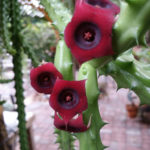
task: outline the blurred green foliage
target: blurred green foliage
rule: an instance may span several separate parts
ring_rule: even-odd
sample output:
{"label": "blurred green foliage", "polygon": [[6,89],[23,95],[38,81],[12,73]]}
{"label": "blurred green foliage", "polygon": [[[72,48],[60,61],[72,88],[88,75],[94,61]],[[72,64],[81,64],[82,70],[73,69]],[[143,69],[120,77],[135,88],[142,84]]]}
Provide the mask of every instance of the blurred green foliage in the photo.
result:
{"label": "blurred green foliage", "polygon": [[76,0],[63,0],[64,3],[67,8],[68,8],[73,12],[74,11],[75,1]]}
{"label": "blurred green foliage", "polygon": [[117,4],[120,5],[120,1],[122,0],[113,0],[111,1]]}
{"label": "blurred green foliage", "polygon": [[54,56],[53,48],[54,49],[55,49],[56,43],[55,35],[54,32],[51,27],[50,23],[46,21],[41,18],[36,18],[38,17],[33,18],[28,16],[29,17],[24,17],[23,23],[24,27],[24,29],[22,31],[23,37],[24,35],[24,40],[28,43],[39,59],[40,61],[44,60],[45,61],[49,61],[53,62]]}

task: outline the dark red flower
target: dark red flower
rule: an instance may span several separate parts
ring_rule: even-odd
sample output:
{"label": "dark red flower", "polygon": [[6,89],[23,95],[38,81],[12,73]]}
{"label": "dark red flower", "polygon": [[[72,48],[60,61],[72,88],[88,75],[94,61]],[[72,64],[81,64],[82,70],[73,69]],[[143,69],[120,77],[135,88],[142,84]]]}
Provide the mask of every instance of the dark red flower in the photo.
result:
{"label": "dark red flower", "polygon": [[61,119],[60,118],[57,114],[56,112],[55,115],[54,120],[55,118],[54,123],[55,127],[61,130],[65,130],[71,132],[83,132],[87,130],[88,128],[83,122],[83,116],[84,115],[80,114],[77,119],[71,119],[66,126],[65,122]]}
{"label": "dark red flower", "polygon": [[51,94],[53,87],[57,78],[62,79],[63,79],[63,76],[61,74],[55,67],[52,63],[48,63],[44,64],[38,67],[31,70],[30,75],[31,84],[34,89],[38,92],[40,93]]}
{"label": "dark red flower", "polygon": [[75,10],[74,15],[71,21],[67,26],[64,33],[66,43],[71,50],[72,53],[79,62],[81,63],[94,58],[98,58],[104,56],[113,55],[114,53],[112,49],[112,28],[113,24],[115,21],[115,17],[111,10],[107,10],[103,8],[99,7],[94,7],[88,4],[85,0],[81,1],[82,0],[77,0],[77,2]]}
{"label": "dark red flower", "polygon": [[[57,128],[69,131],[78,132],[84,131],[88,128],[84,125],[82,118],[82,112],[87,109],[88,105],[87,103],[87,99],[85,89],[85,80],[81,81],[68,81],[57,79],[50,98],[50,103],[51,107],[55,110],[55,119],[54,123]],[[80,116],[76,119],[72,118],[77,115],[79,115]]]}
{"label": "dark red flower", "polygon": [[77,5],[83,5],[80,3],[87,3],[84,5],[89,5],[87,6],[89,10],[90,9],[93,9],[93,12],[95,8],[95,11],[98,11],[99,7],[100,9],[104,9],[102,10],[106,12],[104,13],[113,13],[115,15],[119,13],[120,11],[120,7],[115,4],[109,0],[77,0],[76,6]]}

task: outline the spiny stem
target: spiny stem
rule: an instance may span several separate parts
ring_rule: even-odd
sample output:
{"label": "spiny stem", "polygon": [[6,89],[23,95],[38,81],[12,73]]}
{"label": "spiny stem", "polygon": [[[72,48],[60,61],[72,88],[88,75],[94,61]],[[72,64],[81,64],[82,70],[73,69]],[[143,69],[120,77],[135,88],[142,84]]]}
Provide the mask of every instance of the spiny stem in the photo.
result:
{"label": "spiny stem", "polygon": [[20,149],[23,150],[29,150],[28,140],[26,127],[25,114],[24,98],[23,91],[24,91],[23,87],[23,83],[22,78],[23,80],[22,69],[22,61],[21,63],[22,57],[22,41],[23,43],[22,37],[20,32],[22,28],[20,21],[21,20],[19,3],[18,2],[17,0],[11,0],[11,14],[10,12],[11,18],[11,24],[12,40],[14,49],[18,50],[17,51],[17,52],[13,57],[13,61],[14,69],[13,67],[14,75],[14,79],[15,83],[16,95],[15,93],[16,99],[18,116],[19,123],[18,125],[19,131]]}
{"label": "spiny stem", "polygon": [[29,150],[27,136],[26,123],[25,118],[25,114],[24,109],[25,111],[24,101],[24,97],[23,93],[24,89],[23,90],[23,85],[22,78],[23,80],[22,69],[22,64],[21,59],[22,61],[21,51],[17,51],[17,53],[14,57],[13,55],[13,62],[14,66],[13,70],[15,75],[14,77],[15,83],[16,95],[15,93],[16,99],[16,103],[18,107],[17,108],[19,124],[18,125],[19,130],[20,144],[20,149],[23,150]]}
{"label": "spiny stem", "polygon": [[57,138],[56,143],[60,144],[59,145],[59,149],[64,150],[74,150],[74,146],[73,143],[75,139],[74,138],[69,132],[67,132],[57,129],[56,128],[54,133],[57,134]]}
{"label": "spiny stem", "polygon": [[[102,143],[100,139],[100,130],[106,123],[103,122],[100,116],[98,106],[98,100],[99,92],[97,80],[97,76],[96,69],[91,66],[90,64],[87,63],[83,64],[82,64],[81,68],[80,68],[78,76],[78,80],[86,80],[86,95],[88,99],[88,108],[83,114],[84,121],[87,125],[91,117],[91,122],[90,126],[88,130],[82,133],[77,133],[76,135],[79,140],[80,144],[80,150],[103,150],[105,147]],[[92,89],[91,87],[92,84]]]}
{"label": "spiny stem", "polygon": [[0,35],[2,39],[4,46],[5,47],[7,52],[13,55],[13,54],[17,53],[16,52],[13,48],[10,43],[11,43],[10,37],[10,33],[8,25],[9,21],[9,17],[10,1],[8,0],[1,0],[0,3]]}
{"label": "spiny stem", "polygon": [[[63,39],[59,41],[56,49],[55,59],[54,63],[56,67],[61,73],[63,76],[64,80],[74,80],[73,71],[73,66],[72,57],[70,51],[66,45]],[[74,150],[74,144],[73,146],[74,138],[69,132],[68,132],[61,130],[55,129],[55,133],[59,136],[57,136],[57,139],[56,143],[59,143],[59,148],[61,148],[63,150]]]}
{"label": "spiny stem", "polygon": [[129,51],[127,51],[119,57],[118,56],[117,60],[113,61],[108,64],[103,68],[99,69],[101,74],[103,70],[103,74],[110,75],[114,78],[117,83],[118,87],[118,89],[121,88],[129,88],[129,89],[134,91],[139,97],[141,102],[141,106],[143,104],[150,104],[150,99],[149,101],[150,93],[150,65],[148,64],[143,64],[134,59],[134,58],[131,52]]}
{"label": "spiny stem", "polygon": [[125,51],[131,48],[136,45],[146,45],[145,38],[145,34],[148,29],[149,31],[150,25],[150,16],[149,18],[150,10],[150,1],[148,0],[126,0],[126,2],[122,1],[121,2],[121,11],[118,19],[114,26],[113,31],[113,45],[116,55],[118,55],[124,51]]}

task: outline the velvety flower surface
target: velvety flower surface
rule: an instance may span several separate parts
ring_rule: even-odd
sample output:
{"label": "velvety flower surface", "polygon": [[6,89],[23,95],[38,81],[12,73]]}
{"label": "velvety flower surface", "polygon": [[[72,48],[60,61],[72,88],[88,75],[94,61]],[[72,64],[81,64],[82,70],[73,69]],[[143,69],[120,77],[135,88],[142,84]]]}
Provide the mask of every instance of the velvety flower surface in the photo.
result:
{"label": "velvety flower surface", "polygon": [[107,10],[102,7],[93,7],[93,5],[89,5],[85,0],[81,1],[82,0],[77,0],[76,5],[75,11],[73,17],[71,21],[67,26],[64,34],[66,43],[71,50],[72,53],[79,63],[82,63],[88,60],[90,60],[94,58],[98,58],[104,56],[113,55],[114,53],[112,47],[112,27],[115,21],[115,17],[114,13],[112,13],[111,9],[107,9]]}
{"label": "velvety flower surface", "polygon": [[[82,112],[87,109],[88,105],[87,103],[87,99],[85,91],[85,81],[68,81],[57,79],[50,98],[50,103],[51,107],[55,110],[55,119],[54,123],[56,127],[64,130],[76,132],[82,131],[88,128],[83,124],[82,116]],[[76,116],[76,115],[80,115],[77,118],[77,119],[72,118]]]}
{"label": "velvety flower surface", "polygon": [[48,63],[44,64],[38,67],[31,70],[30,75],[31,84],[34,89],[38,92],[40,93],[51,94],[53,87],[57,78],[62,79],[63,79],[63,76],[61,74],[55,67],[52,63]]}
{"label": "velvety flower surface", "polygon": [[82,5],[83,4],[87,5],[87,4],[91,6],[87,6],[90,10],[92,6],[94,9],[98,9],[94,11],[97,11],[100,7],[100,9],[104,9],[102,10],[106,12],[104,13],[111,13],[115,15],[119,13],[120,11],[120,7],[115,4],[109,0],[77,0],[77,4],[76,2],[77,5]]}
{"label": "velvety flower surface", "polygon": [[83,122],[83,116],[81,113],[77,119],[74,119],[70,120],[66,125],[64,121],[65,120],[60,119],[58,115],[55,113],[55,117],[54,120],[55,118],[54,123],[55,127],[61,130],[63,130],[71,132],[83,132],[87,130],[88,128]]}

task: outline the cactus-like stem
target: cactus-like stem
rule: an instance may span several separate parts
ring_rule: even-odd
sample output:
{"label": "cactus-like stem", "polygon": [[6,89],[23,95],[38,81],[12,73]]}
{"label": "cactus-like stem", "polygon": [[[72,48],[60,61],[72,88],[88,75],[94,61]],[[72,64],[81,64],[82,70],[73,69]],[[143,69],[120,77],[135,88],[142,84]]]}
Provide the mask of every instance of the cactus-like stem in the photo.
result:
{"label": "cactus-like stem", "polygon": [[3,41],[4,47],[5,47],[7,52],[13,55],[13,54],[17,53],[16,52],[13,48],[10,43],[11,43],[10,37],[10,33],[8,25],[9,21],[9,15],[10,1],[8,0],[1,0],[0,3],[0,35]]}
{"label": "cactus-like stem", "polygon": [[23,40],[22,42],[21,30],[22,28],[20,20],[21,20],[20,11],[20,6],[17,0],[11,0],[10,6],[11,10],[10,8],[11,25],[11,29],[12,35],[11,40],[12,38],[13,46],[15,46],[17,48],[22,46],[22,44]]}
{"label": "cactus-like stem", "polygon": [[[66,45],[64,41],[65,40],[60,40],[58,43],[56,50],[55,59],[54,63],[56,67],[61,73],[63,76],[64,80],[72,80],[74,79],[73,72],[73,66],[72,57],[70,51]],[[67,132],[62,130],[56,129],[55,130],[55,134],[59,135],[57,137],[56,143],[59,143],[59,148],[61,148],[61,150],[74,150],[74,144],[73,146],[74,138],[69,132]]]}
{"label": "cactus-like stem", "polygon": [[59,149],[64,150],[75,150],[74,147],[73,143],[75,139],[73,136],[74,135],[72,135],[68,132],[67,132],[57,129],[56,128],[54,133],[57,134],[57,138],[56,143],[60,144],[59,145]]}
{"label": "cactus-like stem", "polygon": [[13,62],[14,66],[13,70],[15,75],[14,77],[15,83],[16,95],[15,93],[16,98],[16,102],[18,107],[17,108],[19,124],[18,125],[19,130],[20,144],[20,149],[23,150],[29,150],[28,146],[26,126],[25,116],[24,107],[25,109],[24,102],[24,98],[23,91],[24,91],[23,87],[23,83],[22,78],[23,80],[22,69],[22,64],[21,59],[22,61],[21,51],[18,50],[16,55],[13,58]]}
{"label": "cactus-like stem", "polygon": [[54,63],[56,67],[59,71],[60,72],[62,73],[64,79],[66,80],[70,80],[70,81],[74,79],[73,71],[73,67],[72,56],[69,49],[66,45],[64,41],[65,40],[60,40],[58,44],[56,49],[56,53]]}
{"label": "cactus-like stem", "polygon": [[130,48],[136,45],[146,45],[145,39],[144,37],[147,30],[149,30],[150,26],[150,16],[149,18],[150,10],[150,1],[148,0],[126,0],[126,2],[122,1],[121,2],[121,11],[118,19],[114,26],[113,31],[113,46],[116,53],[116,55],[117,55]]}
{"label": "cactus-like stem", "polygon": [[14,73],[14,77],[16,93],[15,95],[16,97],[16,101],[18,108],[17,106],[18,118],[19,122],[18,126],[19,130],[20,148],[22,150],[29,150],[28,140],[26,128],[25,113],[24,98],[23,91],[24,91],[23,87],[23,83],[22,78],[23,80],[22,69],[22,37],[20,33],[21,29],[20,18],[20,9],[19,4],[17,0],[11,0],[11,21],[12,40],[14,49],[18,50],[17,51],[17,52],[13,57],[13,63],[14,67],[13,69]]}
{"label": "cactus-like stem", "polygon": [[113,61],[100,70],[100,74],[103,71],[104,74],[108,75],[108,74],[112,76],[114,78],[118,85],[118,88],[129,88],[135,92],[139,97],[141,101],[141,104],[150,104],[150,99],[149,101],[150,95],[150,65],[148,64],[143,64],[134,59],[134,58],[130,50],[118,57],[116,61]]}
{"label": "cactus-like stem", "polygon": [[[100,93],[98,88],[97,77],[96,69],[95,69],[90,65],[86,63],[82,65],[79,71],[78,78],[78,80],[86,80],[86,93],[88,101],[88,109],[83,113],[83,117],[85,124],[89,124],[88,123],[90,119],[90,125],[89,129],[85,132],[81,133],[77,133],[76,135],[79,140],[80,144],[80,150],[103,150],[105,147],[102,143],[100,139],[100,128],[102,128],[106,123],[103,122],[100,116],[98,106],[98,97]],[[91,87],[92,85],[92,89]]]}
{"label": "cactus-like stem", "polygon": [[113,59],[113,57],[111,56],[104,56],[104,57],[93,59],[87,62],[89,64],[93,67],[96,68],[102,67]]}

